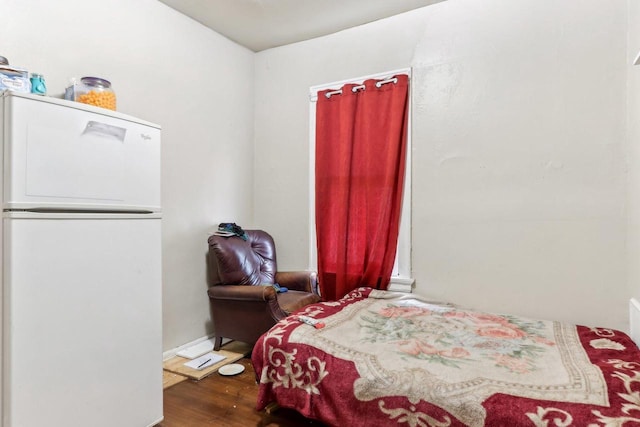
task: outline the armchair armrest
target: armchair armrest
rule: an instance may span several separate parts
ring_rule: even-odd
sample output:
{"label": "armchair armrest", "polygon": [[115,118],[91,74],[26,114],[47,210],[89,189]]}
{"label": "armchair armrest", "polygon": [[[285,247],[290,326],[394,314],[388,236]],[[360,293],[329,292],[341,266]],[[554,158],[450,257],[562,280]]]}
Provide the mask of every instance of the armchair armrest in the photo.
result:
{"label": "armchair armrest", "polygon": [[275,276],[275,281],[282,286],[293,290],[310,292],[319,296],[317,274],[315,271],[293,271],[291,272],[277,272]]}
{"label": "armchair armrest", "polygon": [[268,301],[276,299],[276,290],[271,286],[232,285],[217,285],[209,288],[207,292],[210,298],[243,301]]}

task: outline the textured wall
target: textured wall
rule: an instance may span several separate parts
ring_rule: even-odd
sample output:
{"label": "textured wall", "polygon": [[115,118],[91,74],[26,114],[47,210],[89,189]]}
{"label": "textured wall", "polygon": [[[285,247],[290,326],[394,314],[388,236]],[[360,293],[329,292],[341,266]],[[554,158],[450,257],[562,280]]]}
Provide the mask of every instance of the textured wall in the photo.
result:
{"label": "textured wall", "polygon": [[256,178],[255,218],[287,244],[279,246],[281,262],[294,266],[306,265],[308,241],[308,125],[308,86],[409,66],[413,67],[413,271],[417,292],[476,308],[627,329],[628,320],[626,274],[626,145],[627,1],[565,1],[451,0],[322,38],[262,52],[256,55]]}

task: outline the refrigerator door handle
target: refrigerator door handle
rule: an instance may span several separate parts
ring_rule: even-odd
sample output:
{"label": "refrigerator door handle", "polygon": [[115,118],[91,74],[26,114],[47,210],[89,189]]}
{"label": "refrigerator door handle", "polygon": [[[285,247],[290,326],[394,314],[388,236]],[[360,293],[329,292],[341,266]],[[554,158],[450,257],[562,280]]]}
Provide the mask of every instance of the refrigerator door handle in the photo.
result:
{"label": "refrigerator door handle", "polygon": [[88,121],[86,126],[83,132],[83,135],[88,134],[97,134],[109,137],[112,137],[124,143],[125,138],[127,129],[103,123],[95,121]]}

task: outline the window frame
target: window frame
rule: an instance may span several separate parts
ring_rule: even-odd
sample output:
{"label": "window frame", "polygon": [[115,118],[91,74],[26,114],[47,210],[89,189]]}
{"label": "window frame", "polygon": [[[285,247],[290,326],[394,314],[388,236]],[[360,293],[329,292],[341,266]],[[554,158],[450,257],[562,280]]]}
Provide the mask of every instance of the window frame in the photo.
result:
{"label": "window frame", "polygon": [[317,256],[315,210],[315,147],[316,125],[316,112],[317,92],[328,89],[336,89],[348,83],[362,84],[367,79],[387,79],[399,74],[406,74],[409,78],[408,108],[406,164],[402,206],[398,242],[394,268],[388,290],[407,292],[411,292],[414,281],[412,277],[411,260],[411,217],[412,185],[411,181],[412,157],[411,119],[412,111],[411,106],[412,68],[405,68],[313,86],[309,88],[309,195],[309,269],[317,271]]}

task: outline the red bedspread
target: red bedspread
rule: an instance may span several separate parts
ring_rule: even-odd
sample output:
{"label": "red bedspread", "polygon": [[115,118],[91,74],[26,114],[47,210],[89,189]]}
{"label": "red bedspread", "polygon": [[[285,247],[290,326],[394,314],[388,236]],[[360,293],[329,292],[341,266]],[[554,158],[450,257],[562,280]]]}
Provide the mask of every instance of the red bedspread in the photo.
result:
{"label": "red bedspread", "polygon": [[252,360],[259,383],[258,410],[273,402],[333,426],[418,426],[433,427],[456,426],[623,426],[640,425],[640,351],[627,335],[615,330],[587,327],[465,310],[449,304],[436,304],[413,296],[360,288],[336,302],[314,304],[297,313],[322,320],[326,327],[318,329],[300,322],[295,315],[286,318],[261,337],[254,347]]}

